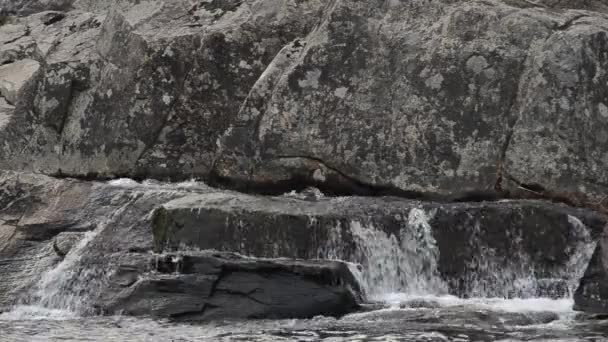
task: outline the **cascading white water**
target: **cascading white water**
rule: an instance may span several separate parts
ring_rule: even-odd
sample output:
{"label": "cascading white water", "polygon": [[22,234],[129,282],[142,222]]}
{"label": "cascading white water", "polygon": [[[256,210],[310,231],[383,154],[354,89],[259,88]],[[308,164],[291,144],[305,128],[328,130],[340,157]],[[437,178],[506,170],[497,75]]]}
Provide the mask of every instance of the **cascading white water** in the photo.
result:
{"label": "cascading white water", "polygon": [[[355,252],[347,253],[343,244],[344,228],[337,224],[327,244],[320,252],[320,257],[345,260],[355,264],[350,264],[352,272],[358,280],[368,299],[374,301],[389,301],[416,298],[442,298],[442,302],[463,303],[455,297],[444,297],[448,292],[448,286],[438,273],[438,262],[440,255],[430,223],[435,213],[417,208],[410,210],[397,236],[388,233],[380,227],[376,227],[372,222],[351,221],[348,229],[355,243]],[[494,298],[491,302],[502,307],[508,306],[503,298],[519,298],[514,305],[519,308],[527,304],[535,305],[540,279],[536,279],[534,270],[536,266],[524,249],[521,236],[510,236],[515,246],[510,255],[497,255],[496,251],[486,245],[479,235],[482,228],[478,225],[473,227],[472,244],[476,246],[477,252],[468,266],[477,271],[467,275],[464,281],[469,298],[485,299]],[[575,217],[569,215],[568,220],[571,226],[572,243],[567,252],[571,257],[567,264],[552,273],[553,279],[541,279],[558,283],[566,281],[568,287],[566,293],[554,303],[561,308],[571,305],[571,296],[591,257],[595,244],[586,226]]]}
{"label": "cascading white water", "polygon": [[[355,220],[351,221],[348,228],[356,245],[356,249],[350,261],[360,264],[361,268],[351,265],[351,271],[357,278],[366,296],[371,300],[381,300],[393,293],[406,293],[419,295],[447,293],[447,286],[441,279],[437,270],[437,263],[439,254],[429,221],[435,213],[416,208],[411,210],[405,218],[401,218],[403,223],[398,236],[386,232],[376,227],[371,223],[365,223]],[[338,225],[333,231],[333,235],[320,253],[325,258],[345,260],[345,252],[341,237],[343,229]]]}
{"label": "cascading white water", "polygon": [[101,288],[112,270],[98,264],[83,262],[83,258],[91,243],[118,217],[131,205],[142,196],[144,192],[133,192],[127,194],[127,198],[122,197],[125,193],[119,193],[116,197],[116,201],[124,203],[102,221],[96,223],[96,229],[85,233],[83,237],[56,266],[43,273],[36,284],[11,312],[3,314],[5,318],[18,319],[22,317],[53,318],[66,318],[94,313],[92,302],[92,298]]}

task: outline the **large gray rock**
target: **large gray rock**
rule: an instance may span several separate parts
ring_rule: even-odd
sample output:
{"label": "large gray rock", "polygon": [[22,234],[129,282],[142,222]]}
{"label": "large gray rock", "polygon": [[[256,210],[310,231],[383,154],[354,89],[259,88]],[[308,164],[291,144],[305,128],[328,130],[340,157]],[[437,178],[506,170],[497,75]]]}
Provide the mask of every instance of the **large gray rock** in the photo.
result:
{"label": "large gray rock", "polygon": [[411,1],[361,2],[352,0],[320,1],[271,0],[224,1],[99,1],[78,0],[56,9],[52,1],[9,2],[14,6],[33,6],[45,11],[11,19],[11,23],[0,27],[0,63],[15,63],[26,58],[40,62],[40,71],[22,89],[15,109],[1,109],[8,121],[0,133],[0,166],[5,169],[29,170],[50,174],[103,177],[210,178],[238,188],[269,192],[314,184],[330,192],[367,194],[400,193],[407,196],[418,193],[457,197],[468,191],[500,191],[521,186],[564,193],[578,192],[600,198],[608,183],[606,151],[608,103],[605,84],[606,6],[603,1]]}
{"label": "large gray rock", "polygon": [[[111,6],[109,12],[94,8],[92,13],[82,11],[90,8],[84,5],[68,13],[44,12],[17,19],[7,32],[7,42],[13,39],[10,58],[38,58],[44,66],[39,79],[21,97],[23,104],[15,109],[19,120],[13,120],[0,136],[6,143],[0,153],[0,165],[4,168],[33,170],[47,174],[114,176],[118,175],[181,178],[207,174],[212,164],[217,139],[226,130],[252,86],[279,50],[287,43],[311,30],[324,6],[320,1],[295,2],[283,0],[232,2],[226,5],[213,1],[193,5],[189,0],[173,1],[119,1],[120,6]],[[28,33],[19,38],[18,28]],[[46,18],[54,13],[60,17]]]}
{"label": "large gray rock", "polygon": [[[106,183],[58,179],[26,173],[2,172],[0,176],[0,273],[0,311],[16,303],[68,310],[81,314],[111,313],[121,311],[132,314],[200,320],[224,317],[310,317],[318,314],[339,315],[355,308],[359,285],[368,300],[378,293],[393,292],[451,294],[466,296],[566,296],[576,283],[591,256],[595,239],[606,223],[606,218],[591,211],[538,201],[513,201],[462,203],[421,202],[396,198],[347,197],[327,198],[316,192],[275,197],[254,196],[211,188],[199,183],[168,184],[122,180]],[[211,250],[246,255],[242,257],[193,251]],[[349,266],[328,259],[352,262]],[[317,261],[297,261],[293,259],[322,259]]]}
{"label": "large gray rock", "polygon": [[555,191],[577,191],[597,195],[605,191],[608,178],[606,136],[608,122],[605,118],[607,75],[601,71],[606,67],[607,18],[603,15],[588,11],[554,11],[523,1],[406,1],[389,1],[380,6],[372,2],[335,1],[319,27],[299,43],[304,46],[296,52],[284,49],[252,89],[235,122],[220,143],[222,155],[216,166],[218,175],[242,182],[269,183],[302,180],[330,188],[338,181],[386,186],[423,192],[458,193],[470,190],[494,190],[522,184],[538,184]]}

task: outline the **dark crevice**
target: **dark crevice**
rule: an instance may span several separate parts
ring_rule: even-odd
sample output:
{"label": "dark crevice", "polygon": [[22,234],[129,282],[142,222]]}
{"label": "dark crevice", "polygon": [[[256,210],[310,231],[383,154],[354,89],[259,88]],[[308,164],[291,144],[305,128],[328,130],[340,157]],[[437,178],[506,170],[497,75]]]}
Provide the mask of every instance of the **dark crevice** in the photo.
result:
{"label": "dark crevice", "polygon": [[57,131],[60,138],[63,134],[64,130],[69,118],[70,112],[70,108],[73,101],[73,97],[75,96],[74,82],[75,81],[71,80],[68,92],[67,99],[67,104],[60,118],[59,126]]}
{"label": "dark crevice", "polygon": [[[507,121],[507,130],[503,144],[500,151],[499,162],[498,160],[496,179],[494,189],[499,192],[504,191],[503,182],[505,180],[506,166],[505,166],[508,150],[512,142],[515,129],[521,118],[521,113],[517,109],[518,100],[521,92],[524,75],[526,71],[526,64],[528,60],[534,54],[531,54],[531,48],[529,45],[526,54],[519,63],[518,67],[517,78],[515,84],[516,88],[508,106],[507,114],[514,116]],[[551,37],[550,33],[547,38]]]}
{"label": "dark crevice", "polygon": [[[248,293],[244,293],[236,291],[234,291],[226,289],[217,289],[213,292],[212,296],[218,293],[228,294],[228,295],[241,297],[246,298],[259,304],[268,306],[272,306],[272,304],[261,301],[253,297]],[[212,297],[209,298],[212,299]]]}
{"label": "dark crevice", "polygon": [[550,190],[538,183],[527,183],[521,181],[509,174],[505,174],[506,178],[515,184],[516,188],[510,191],[510,197],[516,199],[532,199],[548,201],[567,205],[573,207],[590,209],[608,216],[608,206],[604,206],[604,200],[598,201],[581,192],[574,192]]}
{"label": "dark crevice", "polygon": [[43,25],[48,26],[58,22],[62,20],[66,17],[66,14],[61,12],[52,12],[45,14],[45,15],[42,19]]}
{"label": "dark crevice", "polygon": [[357,196],[380,197],[394,197],[422,201],[445,202],[470,202],[493,201],[508,198],[505,192],[493,190],[471,190],[448,194],[432,192],[425,192],[401,189],[393,185],[381,185],[366,183],[346,174],[338,169],[328,165],[318,158],[298,156],[282,156],[278,159],[297,158],[311,160],[329,170],[331,174],[325,175],[325,181],[316,180],[311,172],[305,172],[293,173],[289,179],[278,180],[256,181],[248,179],[238,179],[221,176],[212,171],[205,181],[210,185],[222,189],[228,189],[250,194],[273,196],[280,195],[294,191],[300,192],[312,187],[318,188],[325,196]]}
{"label": "dark crevice", "polygon": [[561,24],[555,26],[554,29],[559,31],[563,31],[567,30],[574,25],[575,25],[578,20],[585,17],[589,17],[589,15],[585,14],[579,14],[569,19],[565,22]]}
{"label": "dark crevice", "polygon": [[63,259],[66,256],[67,252],[62,251],[57,244],[57,240],[55,239],[54,238],[52,245],[52,247],[54,251],[59,257]]}

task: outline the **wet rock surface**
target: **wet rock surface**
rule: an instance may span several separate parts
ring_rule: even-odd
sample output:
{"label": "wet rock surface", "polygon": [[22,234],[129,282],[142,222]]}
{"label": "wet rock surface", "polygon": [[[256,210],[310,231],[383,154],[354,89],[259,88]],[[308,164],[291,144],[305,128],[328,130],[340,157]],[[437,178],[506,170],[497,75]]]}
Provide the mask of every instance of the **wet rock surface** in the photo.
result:
{"label": "wet rock surface", "polygon": [[170,185],[140,185],[136,183],[119,184],[60,180],[38,175],[18,173],[3,173],[0,179],[2,225],[0,231],[0,269],[4,275],[0,281],[0,307],[6,308],[15,304],[35,304],[50,308],[58,307],[84,314],[102,313],[111,314],[121,312],[132,315],[146,315],[196,321],[226,318],[305,318],[320,315],[340,316],[357,309],[361,299],[359,286],[345,264],[337,261],[272,260],[247,258],[230,253],[200,252],[165,254],[152,254],[153,240],[151,221],[153,210],[160,205],[181,196],[218,191],[196,183],[180,186]]}
{"label": "wet rock surface", "polygon": [[321,261],[301,261],[289,259],[262,259],[246,258],[229,253],[207,252],[177,254],[165,254],[154,260],[156,272],[145,275],[127,289],[116,294],[114,298],[104,300],[104,305],[109,313],[118,312],[134,315],[150,315],[195,321],[226,318],[308,318],[318,315],[340,316],[357,309],[358,285],[345,264],[339,262]]}
{"label": "wet rock surface", "polygon": [[[466,296],[488,296],[510,297],[539,295],[560,298],[569,292],[565,277],[586,265],[571,264],[581,251],[576,246],[590,246],[607,221],[604,217],[591,211],[537,201],[513,201],[447,204],[387,198],[345,197],[308,200],[286,197],[265,197],[224,192],[183,197],[164,204],[154,215],[155,249],[168,251],[177,250],[184,247],[230,251],[258,257],[323,258],[332,257],[378,268],[379,276],[384,272],[395,272],[407,274],[413,270],[401,269],[399,258],[419,258],[419,253],[437,253],[424,260],[415,271],[423,273],[435,267],[446,283],[450,293]],[[384,269],[374,262],[393,265],[397,270]],[[374,243],[366,240],[382,240],[382,245],[368,247]],[[530,283],[516,284],[524,278],[530,278]],[[401,279],[401,286],[408,287],[407,280]],[[437,257],[437,264],[425,264]],[[381,251],[396,247],[397,251]],[[365,248],[378,248],[371,252]],[[557,279],[547,279],[557,275]]]}
{"label": "wet rock surface", "polygon": [[600,237],[596,248],[583,277],[582,278],[574,296],[575,302],[575,309],[588,312],[604,314],[608,313],[608,253],[608,227]]}
{"label": "wet rock surface", "polygon": [[[341,315],[356,309],[358,303],[372,299],[377,289],[390,291],[429,288],[440,293],[464,296],[535,297],[539,294],[562,298],[576,280],[577,271],[587,259],[581,256],[606,221],[591,211],[537,201],[521,201],[442,204],[393,198],[284,196],[280,197],[255,196],[215,189],[196,182],[173,184],[152,183],[140,184],[130,180],[113,181],[106,183],[59,179],[24,173],[4,172],[1,178],[2,244],[0,250],[0,267],[10,275],[0,281],[0,307],[23,304],[65,308],[84,314],[119,312],[194,320],[205,320],[226,317],[310,317],[318,314]],[[348,267],[343,263],[327,259],[338,259],[355,263]],[[540,247],[535,241],[547,242]]]}

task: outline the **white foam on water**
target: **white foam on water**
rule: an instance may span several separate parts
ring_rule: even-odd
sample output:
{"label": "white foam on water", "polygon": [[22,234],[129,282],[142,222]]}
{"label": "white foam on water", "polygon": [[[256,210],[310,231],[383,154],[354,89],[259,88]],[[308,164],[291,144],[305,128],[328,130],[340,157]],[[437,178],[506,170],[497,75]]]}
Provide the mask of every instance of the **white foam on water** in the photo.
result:
{"label": "white foam on water", "polygon": [[132,179],[128,178],[118,178],[120,179],[116,179],[108,181],[108,184],[112,186],[120,187],[125,188],[132,188],[140,186],[140,183]]}
{"label": "white foam on water", "polygon": [[154,180],[145,180],[141,182],[128,178],[119,178],[107,182],[108,185],[127,189],[141,188],[139,189],[162,190],[174,191],[179,190],[206,190],[211,188],[203,182],[193,179],[176,183],[161,182]]}
{"label": "white foam on water", "polygon": [[548,298],[514,298],[510,299],[500,298],[462,298],[451,295],[414,295],[403,293],[388,293],[376,298],[394,308],[404,306],[409,302],[425,302],[444,307],[466,306],[472,308],[484,309],[493,311],[512,312],[543,312],[566,313],[573,313],[573,300],[569,298],[554,299]]}
{"label": "white foam on water", "polygon": [[79,316],[73,312],[66,310],[43,308],[45,307],[30,305],[18,305],[13,307],[10,311],[0,314],[0,320],[9,321],[38,320],[65,320],[78,318]]}

